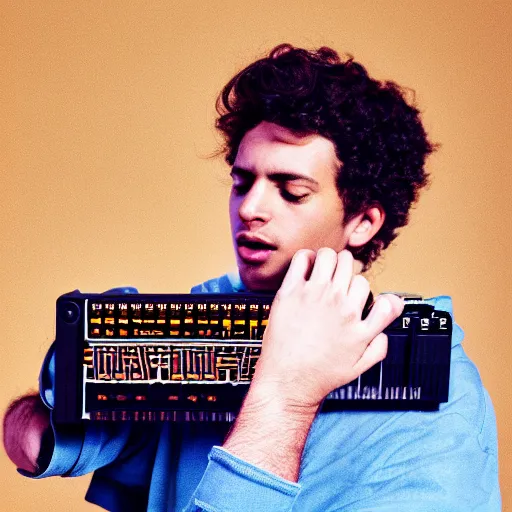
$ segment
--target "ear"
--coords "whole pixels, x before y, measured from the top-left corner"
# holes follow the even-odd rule
[[[365,211],[349,221],[346,227],[348,231],[348,239],[347,246],[352,247],[361,247],[371,240],[377,233],[383,225],[385,218],[385,213],[381,205],[377,204],[369,208]]]

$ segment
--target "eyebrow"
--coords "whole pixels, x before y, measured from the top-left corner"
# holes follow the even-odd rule
[[[282,183],[287,181],[291,181],[304,180],[314,185],[319,186],[318,182],[312,178],[304,175],[293,172],[287,171],[274,171],[267,174],[270,180],[278,183]],[[255,175],[254,172],[237,166],[233,166],[230,174],[242,177],[250,177]]]

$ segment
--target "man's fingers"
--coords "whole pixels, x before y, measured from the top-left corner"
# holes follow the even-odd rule
[[[365,305],[368,299],[370,292],[370,285],[366,278],[358,274],[353,277],[349,287],[348,294],[347,294],[350,301],[355,307],[362,312]]]
[[[387,353],[388,341],[387,335],[380,333],[372,340],[359,360],[353,367],[354,371],[359,375],[366,371],[373,366],[384,359]]]
[[[309,275],[310,271],[315,259],[315,252],[307,249],[301,249],[295,253],[291,261],[290,265],[279,290],[280,294],[290,291],[299,284],[303,284]]]
[[[333,285],[343,294],[347,294],[354,272],[354,259],[352,254],[348,250],[344,250],[338,253],[337,264],[336,269],[333,278]]]
[[[372,332],[377,334],[383,331],[394,320],[399,317],[403,310],[404,306],[403,300],[398,296],[391,294],[384,294],[378,296],[366,319],[363,322],[369,330],[371,335]]]
[[[309,281],[315,284],[325,284],[331,282],[337,263],[337,252],[330,248],[322,248],[317,251],[316,257]]]

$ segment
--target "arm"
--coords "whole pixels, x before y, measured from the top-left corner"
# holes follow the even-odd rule
[[[44,361],[40,378],[40,395],[27,395],[13,402],[6,412],[4,419],[4,447],[9,457],[22,475],[33,478],[42,478],[50,476],[78,476],[89,473],[108,465],[119,459],[124,461],[130,458],[133,453],[138,453],[147,446],[151,446],[157,441],[151,428],[142,431],[134,425],[126,423],[119,424],[115,423],[89,422],[78,425],[56,425],[51,421],[54,393],[55,355],[52,345]],[[43,447],[45,466],[37,467],[38,458],[41,453]]]
[[[125,461],[145,447],[154,445],[156,441],[151,428],[142,429],[130,424],[110,424],[98,422],[90,422],[75,426],[54,425],[51,418],[54,401],[55,373],[55,344],[53,344],[46,355],[41,371],[39,381],[40,395],[35,394],[27,395],[13,402],[4,416],[4,447],[9,457],[24,476],[39,478],[58,475],[65,476],[78,476],[92,472],[119,459]],[[122,287],[105,291],[104,295],[124,293],[137,293],[137,289],[129,287]],[[46,463],[46,467],[37,468],[37,460],[40,454],[42,438]]]
[[[387,337],[381,333],[403,310],[402,301],[397,297],[380,297],[366,320],[362,320],[362,312],[370,290],[368,282],[361,275],[353,276],[354,260],[348,250],[337,254],[330,249],[319,251],[316,261],[314,251],[301,251],[295,257],[274,302],[254,380],[238,419],[224,446],[228,451],[288,480],[297,482],[302,453],[309,430],[322,401],[329,392],[351,381],[385,357],[387,349]]]
[[[403,310],[402,300],[394,296],[378,298],[368,317],[362,321],[362,312],[369,293],[369,285],[362,276],[353,276],[354,261],[348,250],[337,254],[329,249],[319,250],[316,260],[314,251],[299,251],[294,258],[273,304],[254,378],[238,417],[221,450],[217,449],[210,454],[210,464],[189,505],[206,510],[224,510],[226,499],[233,510],[289,510],[301,489],[297,483],[302,454],[308,434],[321,402],[330,391],[349,382],[386,356],[387,338],[382,332]]]

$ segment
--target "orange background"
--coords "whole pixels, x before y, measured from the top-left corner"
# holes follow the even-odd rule
[[[14,397],[36,386],[41,361],[54,335],[55,298],[73,289],[94,292],[125,284],[135,285],[143,292],[187,292],[192,285],[234,268],[227,213],[228,173],[222,159],[206,159],[220,141],[214,130],[214,101],[219,90],[235,72],[282,41],[313,48],[325,44],[353,54],[376,78],[391,79],[416,90],[428,132],[443,147],[428,163],[434,179],[400,238],[369,274],[375,291],[404,290],[428,295],[449,294],[454,297],[455,318],[466,332],[465,349],[477,364],[495,405],[498,419],[501,483],[505,509],[512,509],[512,429],[508,412],[511,402],[511,345],[507,320],[511,310],[511,148],[511,39],[512,11],[510,1],[377,1],[319,0],[308,4],[289,0],[248,4],[238,1],[74,2],[3,0],[0,21],[1,83],[0,150],[0,339],[2,344],[0,404],[3,409]],[[93,509],[82,500],[90,477],[31,481],[18,475],[2,451],[0,455],[0,510],[49,511]]]

